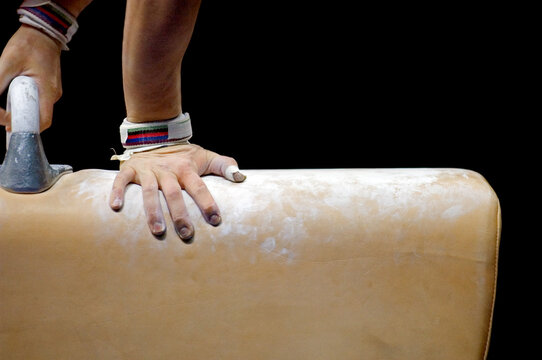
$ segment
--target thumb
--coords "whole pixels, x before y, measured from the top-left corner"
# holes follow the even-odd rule
[[[9,84],[14,77],[8,70],[6,63],[0,59],[0,95],[5,92]],[[2,103],[0,106],[0,125],[5,126],[9,126],[10,122],[10,116],[4,108]]]
[[[10,132],[11,130],[11,114],[3,109],[1,107],[0,110],[0,125],[6,127],[6,131]]]
[[[242,182],[246,179],[246,175],[240,172],[236,160],[230,157],[216,154],[217,155],[212,158],[209,165],[209,173],[222,176],[229,180],[233,182]]]
[[[36,77],[36,81],[38,88],[39,93],[40,121],[40,132],[42,132],[50,127],[52,123],[53,115],[53,111],[55,103],[61,98],[62,94],[62,85],[59,79],[52,82],[48,81],[40,77]]]
[[[40,99],[40,133],[50,127],[52,123],[53,111],[55,101],[51,97],[44,94],[43,98]]]
[[[8,125],[9,121],[7,114],[7,113],[4,109],[0,107],[0,125],[4,126]]]

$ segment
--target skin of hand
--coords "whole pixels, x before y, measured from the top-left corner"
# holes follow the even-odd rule
[[[33,77],[37,84],[40,97],[40,132],[51,126],[54,104],[62,95],[60,63],[61,45],[47,35],[32,27],[23,24],[9,40],[0,57],[0,93],[4,92],[10,83],[16,76],[23,75]],[[0,124],[6,126],[6,130],[10,131],[10,116],[5,109],[0,108]]]
[[[171,119],[182,113],[181,98],[181,63],[193,32],[201,0],[128,0],[124,27],[122,60],[124,93],[127,113],[127,120],[133,122],[151,122],[156,120]],[[135,154],[122,165],[114,182],[110,198],[110,205],[113,210],[118,210],[122,207],[125,188],[131,182],[141,185],[144,205],[148,225],[153,235],[160,236],[165,232],[166,227],[159,199],[159,190],[163,192],[176,231],[182,240],[189,241],[194,235],[194,229],[187,212],[182,195],[182,188],[192,197],[208,223],[215,226],[219,225],[221,221],[219,209],[200,176],[210,174],[225,176],[227,167],[237,165],[234,159],[219,155],[195,145],[178,145]],[[238,173],[233,175],[234,182],[244,181],[244,175]]]
[[[237,167],[237,163],[233,158],[219,155],[194,144],[185,144],[166,147],[147,152],[136,153],[128,160],[122,163],[119,173],[115,179],[110,198],[110,205],[112,209],[117,211],[121,209],[124,203],[124,195],[127,185],[133,182],[141,185],[145,212],[149,228],[154,235],[160,236],[167,230],[159,195],[159,189],[163,193],[176,231],[182,240],[188,242],[194,237],[194,229],[181,193],[183,188],[192,197],[208,223],[217,227],[221,221],[220,210],[200,176],[210,174],[226,176],[226,169],[231,166]],[[242,182],[246,177],[237,171],[233,176],[233,181]]]

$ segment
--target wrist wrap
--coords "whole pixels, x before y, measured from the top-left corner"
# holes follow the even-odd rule
[[[62,7],[52,1],[32,0],[25,0],[16,12],[20,15],[19,21],[24,24],[31,26],[40,30],[61,43],[63,50],[69,50],[67,44],[78,29],[78,24],[75,17]]]
[[[126,118],[120,126],[121,143],[126,150],[122,155],[115,155],[110,159],[123,161],[127,160],[135,153],[143,152],[166,146],[180,144],[187,144],[192,135],[190,117],[188,113],[184,113],[175,118],[164,121],[157,121],[142,123],[129,122]]]
[[[166,121],[156,121],[141,123],[130,122],[126,118],[120,126],[121,141],[124,148],[129,149],[145,146],[158,145],[165,145],[174,144],[187,141],[191,138],[192,134],[191,124],[189,114],[181,114],[177,117]]]

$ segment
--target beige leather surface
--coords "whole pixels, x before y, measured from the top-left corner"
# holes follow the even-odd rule
[[[337,169],[329,170],[252,170],[244,183],[235,184],[214,176],[204,178],[221,209],[223,221],[216,229],[206,224],[189,196],[185,197],[197,230],[193,245],[181,242],[169,222],[167,236],[156,240],[147,229],[139,186],[129,185],[125,208],[117,214],[108,208],[109,192],[115,171],[87,170],[64,176],[49,192],[33,195],[17,195],[0,190],[0,359],[311,359],[456,360],[483,359],[486,351],[494,297],[500,222],[499,203],[494,191],[478,173],[459,169]]]

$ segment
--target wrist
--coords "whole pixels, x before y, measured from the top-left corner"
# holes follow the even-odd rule
[[[38,0],[25,0],[18,9],[17,12],[20,15],[19,20],[22,24],[26,24],[39,30],[61,44],[63,50],[69,50],[67,44],[78,29],[78,24],[74,15],[60,5],[53,1],[49,0],[42,1]]]
[[[120,132],[121,142],[126,151],[121,155],[115,155],[110,159],[123,161],[127,160],[135,153],[145,152],[167,146],[167,147],[182,144],[187,144],[192,135],[191,123],[189,114],[185,113],[168,120],[162,121],[155,121],[143,123],[138,123],[130,121],[127,117],[120,126]]]
[[[62,50],[62,43],[59,41],[53,38],[39,29],[35,27],[25,24],[21,24],[19,31],[22,37],[22,41],[27,44],[33,47],[46,47],[53,50],[59,54]]]
[[[159,111],[128,111],[127,114],[126,120],[133,123],[140,123],[155,122],[164,121],[175,118],[181,114],[180,108],[177,109],[172,109],[168,111],[164,109],[160,109]]]
[[[78,17],[85,7],[89,5],[92,1],[93,0],[80,0],[76,1],[70,0],[55,0],[55,3],[61,6],[65,9],[71,14],[75,17]]]

